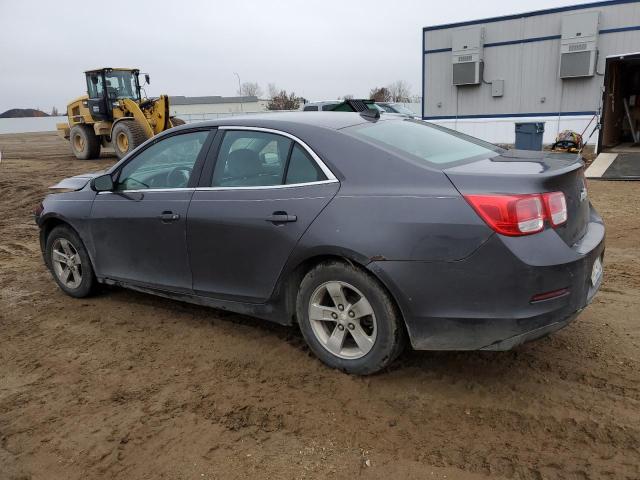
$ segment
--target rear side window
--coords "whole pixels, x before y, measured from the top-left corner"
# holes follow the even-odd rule
[[[293,148],[289,162],[286,178],[286,184],[292,184],[313,182],[326,180],[326,177],[314,160],[309,155],[304,149],[297,144],[295,144]]]
[[[490,144],[447,129],[426,123],[409,120],[401,121],[382,121],[362,126],[351,127],[345,130],[350,132],[355,136],[410,155],[423,161],[435,164],[447,164],[482,156],[494,156],[500,151],[499,147]]]
[[[318,106],[307,106],[305,107],[304,107],[303,111],[318,111]]]
[[[266,187],[287,184],[297,184],[321,181],[327,179],[325,175],[315,161],[304,148],[287,137],[273,133],[247,130],[230,130],[225,132],[215,164],[211,187]]]
[[[322,106],[322,110],[325,111],[332,111],[337,104],[337,103],[335,104],[326,104]]]
[[[214,170],[212,186],[217,187],[252,186],[270,186],[281,185],[292,141],[284,136],[264,132],[252,131],[226,131],[219,153]]]

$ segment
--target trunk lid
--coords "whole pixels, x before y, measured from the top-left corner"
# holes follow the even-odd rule
[[[570,246],[576,243],[586,232],[590,208],[584,178],[584,164],[579,156],[572,154],[515,150],[508,150],[497,156],[452,167],[443,171],[461,194],[528,194],[560,191],[564,193],[566,200],[568,217],[567,222],[555,229],[561,238]]]

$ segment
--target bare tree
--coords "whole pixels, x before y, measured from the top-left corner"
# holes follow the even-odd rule
[[[387,87],[389,91],[392,101],[397,102],[410,102],[411,92],[410,86],[406,82],[402,80],[398,80]]]
[[[342,100],[351,100],[355,97],[351,94],[347,94],[342,97]]]
[[[391,100],[391,95],[388,88],[384,87],[374,87],[370,92],[369,96],[371,100],[378,102],[387,102]]]
[[[58,110],[56,106],[54,106],[51,111],[51,116],[59,116],[59,114]]]
[[[275,83],[269,83],[267,89],[268,87],[268,97],[269,99],[273,99],[275,97],[279,94],[279,91]]]
[[[296,110],[299,108],[301,99],[295,96],[295,93],[288,94],[284,89],[277,94],[272,97],[267,105],[267,110]]]
[[[258,97],[262,96],[262,90],[257,82],[244,82],[241,86],[239,92],[238,90],[238,95],[243,96],[253,96]]]

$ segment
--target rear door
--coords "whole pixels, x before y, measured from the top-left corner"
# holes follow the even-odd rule
[[[234,127],[220,129],[216,152],[209,173],[203,172],[200,186],[194,194],[188,214],[187,237],[193,275],[193,288],[197,293],[223,299],[231,299],[259,303],[268,299],[291,252],[306,229],[338,191],[339,183],[317,156],[305,145],[286,133],[263,129]]]
[[[95,253],[97,275],[102,277],[182,292],[190,292],[192,281],[186,242],[186,223],[188,206],[195,189],[207,151],[214,134],[209,129],[199,129],[163,137],[138,153],[118,171],[114,192],[99,192],[94,201],[91,214],[91,231]]]

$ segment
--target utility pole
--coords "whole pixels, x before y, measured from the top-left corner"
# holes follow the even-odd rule
[[[242,96],[241,83],[239,74],[236,72],[234,72],[234,75],[237,77],[238,81],[238,95],[240,98],[240,106],[242,113],[243,111],[243,107]]]

